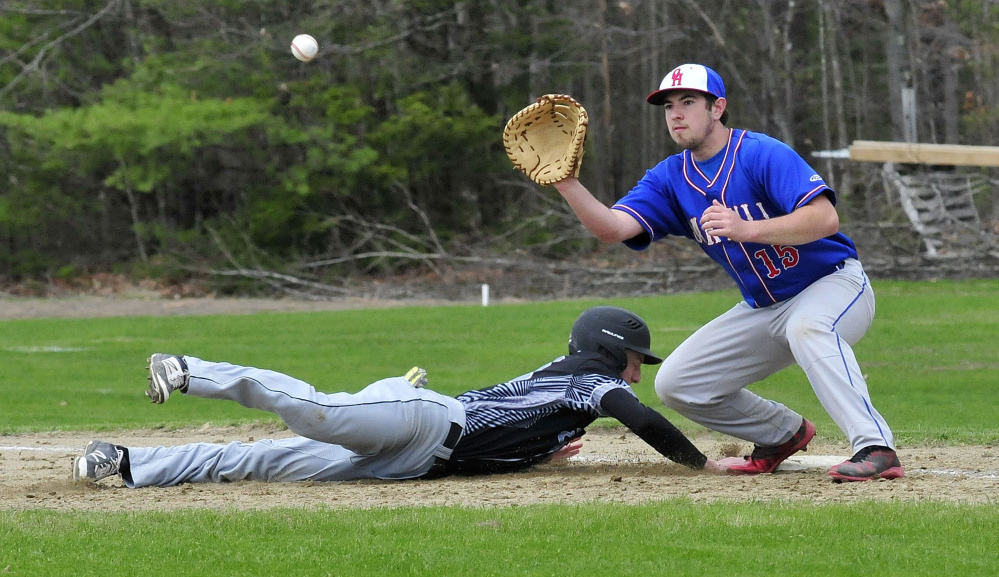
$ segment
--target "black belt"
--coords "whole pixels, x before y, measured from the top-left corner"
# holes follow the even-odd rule
[[[463,429],[461,425],[452,422],[450,428],[449,432],[443,444],[446,449],[453,450],[461,436]]]
[[[443,477],[448,475],[447,469],[448,459],[435,456],[434,461],[427,473],[420,477],[420,479],[434,479]],[[448,433],[443,444],[444,448],[451,450],[454,449],[461,436],[463,429],[461,425],[452,422]]]

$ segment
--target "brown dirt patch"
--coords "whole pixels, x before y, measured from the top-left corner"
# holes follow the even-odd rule
[[[899,450],[908,475],[899,480],[836,484],[826,476],[824,468],[808,468],[752,477],[727,477],[695,472],[665,461],[626,429],[596,427],[586,435],[582,454],[566,463],[541,466],[524,473],[470,478],[448,478],[430,481],[370,481],[335,483],[264,483],[190,484],[169,488],[128,489],[115,477],[97,484],[70,480],[71,463],[95,434],[87,432],[38,433],[0,437],[0,509],[103,510],[124,511],[205,508],[265,509],[279,507],[308,507],[353,508],[456,505],[471,506],[507,506],[546,503],[615,502],[632,504],[685,496],[695,501],[765,501],[852,502],[864,500],[939,501],[970,503],[995,502],[999,491],[999,450],[990,446],[914,447]],[[167,431],[155,430],[100,432],[99,438],[134,446],[172,445],[190,442],[223,442],[280,437],[290,433],[272,425]],[[846,445],[815,439],[807,455],[847,455]],[[696,443],[712,457],[731,451],[731,441],[720,442],[707,433]]]
[[[331,300],[264,299],[258,298],[214,298],[208,297],[171,299],[133,292],[124,296],[106,297],[91,295],[78,295],[55,298],[0,297],[0,321],[7,320],[56,317],[61,318],[84,318],[138,316],[183,316],[248,314],[264,312],[301,312],[366,308],[384,308],[410,306],[441,306],[473,303],[430,300],[394,300],[354,297]]]

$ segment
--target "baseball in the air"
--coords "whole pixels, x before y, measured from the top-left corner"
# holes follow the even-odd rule
[[[305,34],[299,34],[292,40],[290,48],[293,55],[300,61],[307,62],[313,59],[318,54],[318,46],[317,42],[311,35]]]

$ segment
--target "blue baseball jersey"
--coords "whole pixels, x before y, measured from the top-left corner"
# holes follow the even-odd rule
[[[835,205],[835,194],[818,174],[788,145],[764,134],[732,129],[726,147],[706,163],[696,163],[689,150],[669,157],[648,171],[632,190],[612,207],[633,216],[645,230],[644,234],[625,241],[626,246],[639,251],[668,235],[687,237],[696,241],[704,252],[723,267],[736,282],[746,302],[754,307],[764,307],[793,297],[815,281],[833,272],[848,258],[857,258],[856,246],[842,232],[804,245],[789,246],[736,242],[706,234],[700,226],[700,217],[715,199],[747,220],[767,219],[787,215],[825,192]]]

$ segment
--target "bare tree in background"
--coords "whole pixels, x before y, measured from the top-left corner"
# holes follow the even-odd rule
[[[914,142],[918,136],[915,132],[915,104],[914,100],[915,86],[914,70],[911,64],[911,38],[909,24],[911,16],[911,0],[885,0],[884,5],[888,19],[888,27],[886,31],[886,62],[888,83],[889,111],[892,122],[892,140]]]

